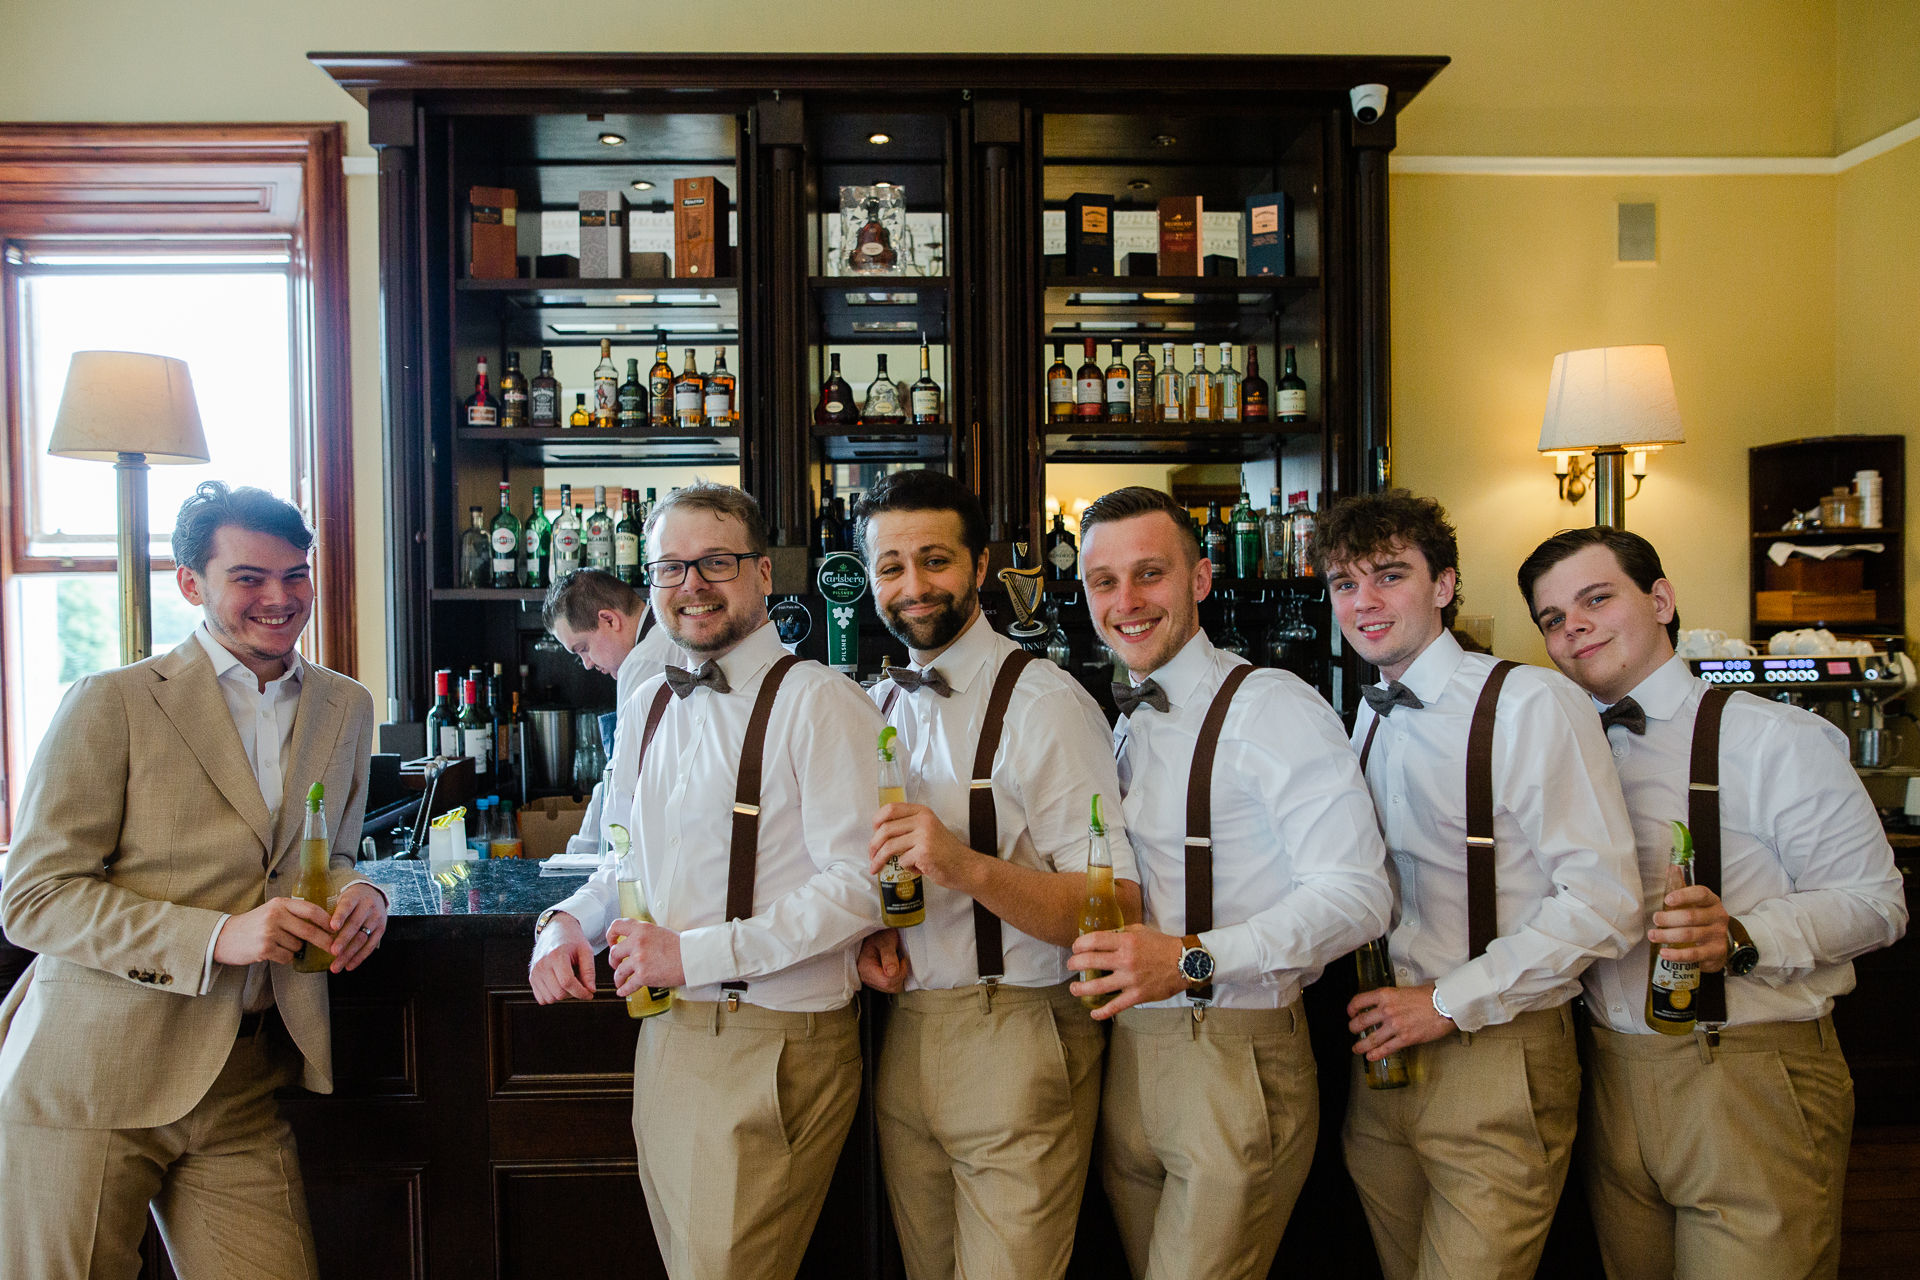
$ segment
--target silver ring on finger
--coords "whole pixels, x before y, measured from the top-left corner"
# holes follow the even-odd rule
[[[362,934],[370,938],[373,936],[370,928],[362,926],[359,931]]]

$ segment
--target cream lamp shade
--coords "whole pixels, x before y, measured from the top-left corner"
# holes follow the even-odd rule
[[[1684,438],[1666,348],[1660,344],[1581,349],[1557,354],[1553,365],[1538,449],[1541,453],[1684,443]]]
[[[122,453],[143,454],[149,464],[204,464],[210,459],[187,364],[182,360],[150,354],[114,351],[83,351],[74,353],[48,447],[49,455],[114,463]]]

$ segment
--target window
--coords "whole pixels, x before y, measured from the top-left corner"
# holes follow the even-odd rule
[[[154,653],[187,639],[200,619],[175,585],[169,536],[178,506],[204,478],[259,486],[297,503],[315,527],[316,611],[301,648],[312,658],[353,675],[350,423],[347,418],[344,253],[339,126],[0,126],[0,278],[5,312],[8,518],[0,562],[0,687],[4,688],[7,791],[13,799],[61,697],[78,677],[119,663],[115,479],[111,465],[50,457],[45,451],[74,351],[135,349],[187,361],[212,461],[200,466],[154,466],[148,473]]]

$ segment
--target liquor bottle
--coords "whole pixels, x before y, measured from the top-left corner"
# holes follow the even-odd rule
[[[1288,514],[1289,530],[1288,536],[1290,577],[1315,577],[1310,557],[1311,541],[1315,525],[1315,516],[1307,504],[1307,492],[1301,491],[1292,495],[1292,505]]]
[[[594,491],[596,504],[593,513],[586,519],[585,536],[585,563],[588,568],[611,571],[614,565],[613,518],[606,507],[606,485],[596,485]]]
[[[1105,410],[1105,375],[1098,364],[1095,338],[1084,338],[1083,361],[1076,374],[1075,387],[1074,420],[1078,423],[1097,423],[1103,419]]]
[[[738,421],[736,390],[736,380],[726,367],[724,348],[716,347],[712,372],[708,377],[703,399],[703,412],[706,426],[712,430],[730,431]]]
[[[1047,370],[1046,375],[1048,402],[1048,421],[1054,423],[1071,422],[1075,415],[1075,390],[1073,372],[1064,360],[1064,344],[1054,344],[1054,360]]]
[[[622,513],[614,528],[614,573],[621,581],[637,588],[641,585],[642,575],[640,564],[641,527],[635,509],[638,503],[628,499],[628,490],[622,489]]]
[[[611,428],[618,423],[618,371],[611,358],[610,340],[602,339],[600,343],[600,359],[594,370],[592,425],[599,428]]]
[[[1233,351],[1231,343],[1221,343],[1221,368],[1214,374],[1215,398],[1218,409],[1218,421],[1236,424],[1242,420],[1243,408],[1242,404],[1243,386],[1241,374],[1233,367]]]
[[[1231,576],[1233,569],[1233,557],[1231,529],[1222,518],[1220,503],[1216,498],[1208,501],[1206,510],[1207,516],[1203,531],[1203,543],[1207,559],[1211,561],[1215,577]]]
[[[552,526],[551,537],[552,563],[552,581],[557,582],[567,574],[579,569],[582,562],[582,530],[571,499],[571,484],[562,483],[560,511]]]
[[[869,200],[866,206],[867,219],[856,234],[855,241],[849,256],[849,268],[856,273],[875,273],[892,271],[898,259],[889,233],[880,220],[878,201]]]
[[[590,411],[586,403],[585,393],[576,393],[576,404],[570,416],[568,428],[586,428],[592,425],[593,419]]]
[[[519,558],[521,538],[521,525],[510,509],[510,483],[502,480],[499,484],[499,509],[491,523],[489,534],[491,555],[490,562],[491,578],[490,585],[496,589],[512,589],[518,585]]]
[[[1072,650],[1070,641],[1059,623],[1058,603],[1049,599],[1045,614],[1048,631],[1046,654],[1048,658],[1064,671],[1072,671]]]
[[[1233,510],[1231,520],[1233,572],[1237,578],[1250,579],[1258,576],[1261,557],[1261,534],[1260,523],[1251,505],[1249,496],[1243,487],[1238,504]]]
[[[465,426],[472,428],[495,428],[499,422],[499,402],[489,390],[487,359],[481,356],[478,360],[474,392],[465,400],[463,422]]]
[[[492,728],[490,720],[481,712],[478,703],[478,681],[472,678],[462,681],[462,705],[457,721],[461,738],[462,753],[474,760],[474,770],[477,778],[490,778],[490,764],[492,753]]]
[[[528,383],[521,370],[518,352],[509,351],[507,355],[507,367],[501,379],[499,388],[501,405],[499,425],[508,428],[525,428],[528,424]]]
[[[553,374],[552,352],[542,349],[539,373],[530,384],[529,408],[529,425],[536,430],[557,430],[560,426],[561,386]]]
[[[1242,420],[1249,423],[1264,423],[1270,421],[1271,415],[1268,384],[1259,374],[1258,355],[1257,348],[1250,344],[1247,349],[1248,368],[1241,386]]]
[[[1306,419],[1306,385],[1298,374],[1294,346],[1285,346],[1284,351],[1284,363],[1283,374],[1278,385],[1277,418],[1280,423],[1290,425],[1303,423]]]
[[[460,546],[458,586],[465,588],[488,587],[491,582],[490,548],[482,508],[476,505],[470,507],[470,525],[463,533]]]
[[[928,344],[923,340],[920,347],[920,376],[909,390],[909,410],[911,423],[916,426],[936,426],[942,423],[941,388],[930,376],[930,357]]]
[[[1387,938],[1381,937],[1364,944],[1355,951],[1359,992],[1396,986]],[[1366,1082],[1369,1089],[1380,1090],[1403,1088],[1410,1084],[1404,1055],[1395,1053],[1379,1061],[1365,1063]]]
[[[435,701],[426,718],[426,745],[430,754],[449,759],[457,758],[462,754],[451,691],[451,670],[443,669],[435,672]]]
[[[926,918],[925,899],[920,873],[902,866],[893,858],[881,871],[878,877],[883,907],[883,922],[891,927],[904,928],[922,924]],[[898,730],[889,724],[880,730],[877,747],[879,766],[878,798],[880,807],[907,802],[904,774],[896,755],[894,744]]]
[[[901,403],[899,386],[890,379],[887,367],[887,356],[883,353],[877,355],[877,371],[875,379],[869,385],[859,420],[865,425],[891,425],[903,423],[905,419]]]
[[[657,428],[671,427],[673,421],[673,372],[667,360],[667,349],[663,342],[656,348],[656,360],[649,373],[648,392],[648,425]]]
[[[1164,343],[1161,368],[1156,380],[1155,403],[1155,417],[1162,422],[1183,422],[1187,420],[1185,379],[1175,365],[1173,343]]]
[[[621,917],[643,923],[654,923],[647,906],[638,858],[632,851],[629,833],[624,825],[609,823],[606,828],[616,864],[616,873]],[[664,1013],[671,1007],[674,998],[672,988],[640,987],[625,999],[630,1018],[638,1020]]]
[[[837,530],[833,513],[833,500],[832,483],[831,479],[823,479],[819,510],[813,523],[810,542],[813,556],[813,566],[816,570],[821,560],[838,549]]]
[[[1056,513],[1053,517],[1053,524],[1046,536],[1045,558],[1047,563],[1046,577],[1053,580],[1073,580],[1077,575],[1077,545],[1074,536],[1065,528],[1062,514]]]
[[[1667,960],[1660,955],[1661,947],[1653,944],[1650,948],[1650,974],[1645,1014],[1647,1025],[1654,1031],[1673,1036],[1689,1035],[1694,1031],[1697,1017],[1696,994],[1701,980],[1699,963]],[[1694,844],[1690,829],[1683,823],[1673,820],[1671,852],[1662,896],[1693,884],[1694,862]]]
[[[820,398],[816,406],[814,419],[815,425],[856,425],[860,418],[851,388],[841,375],[839,353],[830,353],[830,372],[822,384]]]
[[[536,485],[532,492],[532,501],[524,532],[524,565],[522,583],[527,589],[542,589],[549,585],[548,571],[551,548],[552,523],[545,514],[544,489]]]
[[[1219,420],[1213,379],[1206,367],[1206,348],[1204,343],[1194,343],[1193,347],[1194,359],[1187,381],[1188,419],[1193,422],[1210,422]]]
[[[617,418],[618,425],[623,428],[643,427],[647,425],[647,401],[646,390],[639,381],[637,358],[629,358],[627,362],[626,379],[620,384],[617,394],[618,409]]]
[[[705,379],[698,373],[694,348],[687,348],[684,353],[684,371],[673,381],[674,426],[678,428],[699,430],[703,422]]]
[[[1124,923],[1117,899],[1112,865],[1105,826],[1101,817],[1099,793],[1094,793],[1090,806],[1089,847],[1086,897],[1079,929],[1081,936],[1091,932],[1120,930]],[[1079,997],[1089,1010],[1100,1008],[1112,999],[1112,992]],[[1108,975],[1106,971],[1088,969],[1080,972],[1080,980],[1090,983]]]
[[[1154,398],[1156,383],[1155,362],[1145,341],[1140,341],[1132,366],[1132,421],[1143,424],[1155,421]]]
[[[1112,342],[1112,360],[1105,372],[1105,419],[1111,423],[1130,423],[1132,416],[1132,386],[1129,369],[1124,359],[1121,341]]]
[[[1289,524],[1280,489],[1276,487],[1271,490],[1269,507],[1261,513],[1260,522],[1261,542],[1261,577],[1269,579],[1282,579],[1289,576],[1289,545],[1288,540]]]
[[[330,841],[324,807],[324,785],[316,781],[307,793],[305,825],[300,849],[299,876],[292,895],[326,911],[330,908],[331,885],[330,870]],[[327,970],[335,958],[328,950],[315,944],[303,942],[292,963],[298,972],[313,973]]]
[[[853,550],[852,523],[848,515],[845,497],[835,495],[832,505],[832,515],[834,534],[834,550],[843,552]]]
[[[507,790],[507,780],[512,776],[515,762],[512,731],[515,715],[508,710],[508,696],[504,690],[502,663],[493,663],[486,685],[489,706],[492,710],[495,767],[502,791]]]

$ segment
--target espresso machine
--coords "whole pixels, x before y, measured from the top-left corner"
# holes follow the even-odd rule
[[[1885,651],[1861,655],[1769,655],[1739,658],[1686,659],[1693,672],[1708,683],[1728,685],[1808,709],[1835,724],[1848,738],[1857,768],[1885,768],[1893,762],[1895,739],[1885,725],[1887,705],[1907,693],[1916,683],[1915,666],[1897,639]]]

